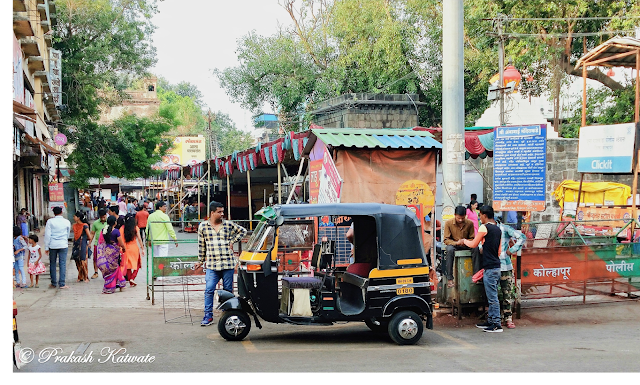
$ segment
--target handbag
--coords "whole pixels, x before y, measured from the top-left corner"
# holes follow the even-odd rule
[[[472,277],[472,281],[473,283],[477,283],[479,281],[483,278],[484,269],[480,269],[479,271],[475,273]]]

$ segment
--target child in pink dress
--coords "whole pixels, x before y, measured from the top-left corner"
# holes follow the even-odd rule
[[[41,247],[37,244],[38,240],[38,235],[31,235],[28,237],[29,243],[27,250],[29,251],[29,255],[28,272],[30,276],[31,285],[28,287],[34,287],[34,275],[35,277],[35,287],[38,288],[39,279],[39,275],[45,272],[46,269],[44,263],[41,262],[42,254]]]

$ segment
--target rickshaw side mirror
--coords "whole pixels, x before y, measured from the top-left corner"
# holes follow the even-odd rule
[[[282,216],[278,216],[276,219],[276,226],[281,226],[284,222],[284,217]]]

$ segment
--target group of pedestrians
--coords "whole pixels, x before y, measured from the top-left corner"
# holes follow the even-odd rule
[[[477,217],[480,221],[480,225],[476,228],[477,220],[474,216],[477,203],[473,199],[468,207],[460,206],[456,207],[454,217],[445,223],[444,234],[444,241],[446,248],[444,276],[447,281],[447,288],[455,287],[453,272],[455,250],[471,250],[473,270],[474,275],[482,270],[482,281],[489,306],[486,321],[475,325],[487,332],[503,332],[502,323],[509,329],[515,328],[512,317],[512,308],[515,297],[515,283],[511,259],[521,248],[526,239],[525,235],[509,226],[495,221],[493,208],[489,206],[482,206]],[[512,240],[514,245],[509,246]]]
[[[49,288],[68,289],[66,278],[66,263],[68,257],[75,262],[78,273],[77,282],[90,282],[90,279],[97,279],[101,273],[105,281],[102,292],[106,294],[114,293],[118,288],[121,292],[128,283],[131,288],[137,286],[135,280],[145,252],[144,240],[149,214],[146,203],[138,208],[137,200],[121,197],[119,203],[108,208],[102,208],[97,211],[97,219],[89,226],[87,212],[83,210],[77,211],[73,217],[73,224],[62,215],[63,211],[62,207],[53,207],[54,216],[46,222],[43,242],[44,255],[38,243],[39,239],[37,235],[28,235],[28,228],[25,229],[29,214],[24,208],[17,217],[14,229],[14,265],[16,288],[39,287],[39,275],[47,271],[43,262],[43,256],[49,257],[51,282]],[[70,257],[68,253],[70,232],[73,240]],[[24,265],[25,253],[29,253],[28,270]],[[30,286],[26,284],[26,269],[30,276]],[[93,276],[89,271],[90,260],[93,264]],[[120,202],[130,203],[122,208]]]

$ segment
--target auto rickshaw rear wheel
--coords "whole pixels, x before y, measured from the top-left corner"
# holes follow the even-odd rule
[[[385,333],[388,331],[389,319],[384,319],[371,318],[363,320],[365,323],[370,330],[377,333]]]
[[[414,344],[421,338],[424,328],[422,320],[414,311],[400,311],[392,316],[391,320],[388,327],[388,333],[393,341],[400,345],[409,345]]]
[[[228,310],[223,313],[218,322],[218,330],[220,335],[225,339],[231,341],[239,341],[243,339],[248,335],[251,328],[251,320],[249,316],[246,312],[239,310]]]

